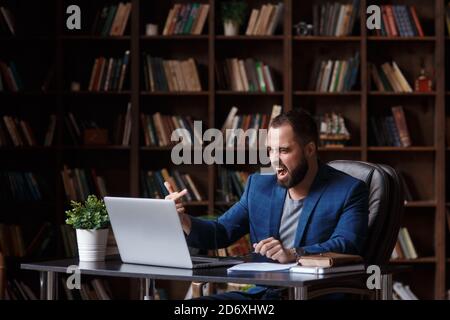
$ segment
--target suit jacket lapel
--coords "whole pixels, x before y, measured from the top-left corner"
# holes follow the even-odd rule
[[[296,236],[294,243],[294,247],[299,247],[304,234],[305,228],[314,209],[318,201],[326,188],[327,184],[328,177],[327,172],[327,166],[323,164],[319,164],[319,169],[308,194],[305,200],[303,208],[298,224]]]
[[[270,211],[270,233],[269,237],[272,236],[279,240],[279,229],[281,221],[282,212],[286,195],[287,189],[284,188],[276,184],[272,192]]]

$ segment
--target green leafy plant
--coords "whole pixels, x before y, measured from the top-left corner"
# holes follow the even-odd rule
[[[221,5],[221,15],[222,19],[224,22],[228,20],[229,20],[236,22],[240,27],[244,21],[246,14],[247,7],[247,3],[242,1],[230,1],[228,2],[222,2]]]
[[[106,207],[104,202],[102,199],[98,199],[95,195],[89,195],[87,199],[84,203],[73,201],[71,201],[71,205],[72,209],[66,211],[67,218],[65,222],[69,225],[71,225],[76,229],[104,229],[108,227],[110,222]]]

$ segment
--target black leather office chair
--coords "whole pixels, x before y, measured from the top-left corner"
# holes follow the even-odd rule
[[[381,266],[387,264],[389,260],[397,239],[403,212],[403,189],[396,171],[388,165],[374,164],[360,161],[342,160],[336,160],[328,163],[331,167],[344,172],[352,176],[365,182],[369,189],[369,210],[368,237],[365,246],[363,257],[368,265],[374,264]],[[368,296],[374,298],[376,293],[372,290],[368,290],[365,282],[357,281],[348,281],[336,285],[336,287],[312,287],[308,288],[308,298],[313,298],[332,293],[349,293]],[[201,295],[201,288],[204,283],[193,283],[197,295]]]

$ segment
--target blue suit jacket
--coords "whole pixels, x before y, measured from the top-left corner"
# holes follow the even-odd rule
[[[307,253],[336,252],[354,254],[361,254],[365,242],[368,224],[368,190],[365,183],[325,164],[320,164],[319,169],[304,203],[303,209],[298,224],[295,240],[295,247],[302,247]],[[207,221],[192,217],[192,228],[187,240],[190,246],[203,249],[223,248],[228,246],[249,232],[252,244],[272,236],[279,239],[279,228],[287,189],[280,187],[277,183],[275,175],[266,175],[254,174],[249,177],[244,193],[239,201],[215,221]]]

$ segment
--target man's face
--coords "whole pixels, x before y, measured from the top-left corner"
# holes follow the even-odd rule
[[[269,128],[267,142],[267,147],[272,167],[276,172],[278,184],[285,188],[292,188],[303,180],[309,168],[305,157],[304,150],[296,139],[293,129],[288,123],[277,128]]]

